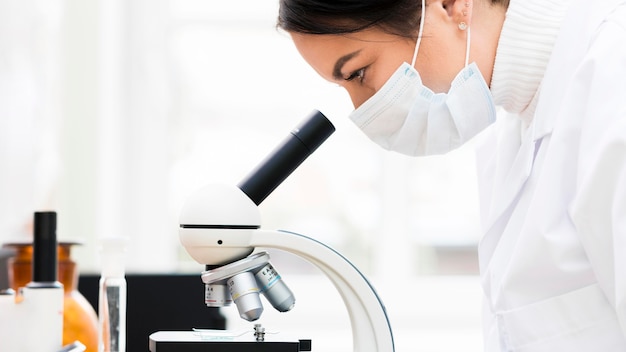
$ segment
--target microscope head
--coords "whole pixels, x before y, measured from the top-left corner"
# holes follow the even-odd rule
[[[193,259],[202,264],[211,266],[227,264],[243,258],[252,253],[254,249],[249,245],[250,237],[260,226],[261,220],[257,206],[336,130],[331,122],[319,111],[314,111],[299,125],[246,177],[237,186],[219,185],[209,185],[190,197],[184,205],[180,217],[180,229],[179,236],[182,244]]]

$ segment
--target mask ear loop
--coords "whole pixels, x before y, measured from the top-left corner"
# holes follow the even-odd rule
[[[418,31],[418,35],[411,64],[412,67],[415,67],[415,63],[421,42],[423,34],[424,23],[425,17],[425,0],[421,0],[421,12],[422,10],[420,21],[420,26]],[[465,66],[466,68],[469,63],[469,59],[471,43],[471,27],[469,25],[467,28],[466,43]]]
[[[418,35],[414,52],[411,65],[413,67],[415,67],[415,64],[419,48],[422,38],[424,25],[425,13],[425,0],[421,0],[421,12],[420,25],[418,31]]]

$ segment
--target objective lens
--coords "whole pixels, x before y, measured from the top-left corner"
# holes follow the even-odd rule
[[[261,291],[275,309],[282,313],[290,310],[295,306],[295,298],[290,290],[283,281],[280,276],[270,262],[260,270],[255,275],[257,281],[261,289]]]
[[[229,291],[225,281],[221,281],[221,282],[213,284],[205,284],[205,304],[209,307],[224,307],[232,305],[232,299]]]
[[[227,282],[231,295],[238,309],[240,316],[247,321],[255,321],[260,317],[263,311],[263,307],[259,295],[259,289],[257,286],[254,275],[249,272],[244,272],[230,278]]]

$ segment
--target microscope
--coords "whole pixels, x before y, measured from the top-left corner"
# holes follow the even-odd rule
[[[205,304],[211,307],[226,307],[235,304],[241,319],[255,323],[263,313],[262,296],[279,312],[290,311],[295,303],[294,293],[287,287],[264,249],[276,249],[291,253],[308,261],[321,270],[337,289],[347,309],[352,329],[354,352],[391,352],[395,350],[392,331],[384,305],[372,285],[356,266],[334,249],[313,238],[287,231],[261,229],[261,218],[258,205],[334,132],[334,126],[320,111],[314,111],[302,122],[246,177],[236,186],[212,184],[201,189],[187,200],[181,211],[179,236],[181,243],[192,258],[207,268],[200,276],[205,286]],[[281,341],[279,337],[267,335],[262,324],[255,324],[247,335],[220,330],[160,331],[149,336],[150,352],[191,351],[262,351],[285,352],[312,351],[312,340],[295,340]]]

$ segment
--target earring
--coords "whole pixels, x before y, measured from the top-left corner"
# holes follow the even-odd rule
[[[468,26],[466,22],[461,22],[458,24],[458,28],[462,31],[463,31],[467,30]],[[469,12],[468,9],[464,9],[461,14],[465,17],[467,16]],[[470,8],[470,4],[469,0],[466,0],[464,5],[465,5],[466,8]]]

